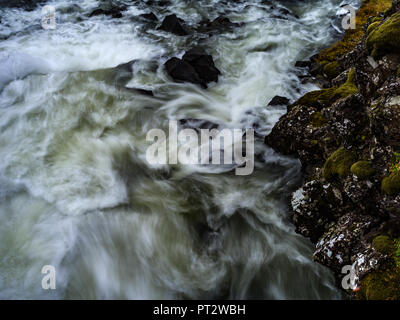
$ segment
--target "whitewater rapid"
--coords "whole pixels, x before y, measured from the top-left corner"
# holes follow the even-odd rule
[[[301,170],[298,160],[278,155],[262,142],[286,108],[265,106],[276,94],[293,100],[316,86],[302,83],[298,76],[303,71],[294,67],[295,61],[306,59],[330,43],[334,34],[333,20],[341,5],[338,0],[272,1],[174,0],[169,7],[147,6],[145,1],[119,1],[129,6],[120,20],[105,16],[87,17],[102,1],[47,1],[56,8],[57,26],[55,30],[41,29],[41,5],[32,11],[0,7],[0,298],[79,299],[337,299],[342,297],[329,270],[312,262],[312,243],[295,233],[289,220],[286,195],[302,181]],[[257,124],[256,157],[255,172],[250,176],[239,177],[225,168],[175,165],[155,167],[146,162],[146,133],[153,128],[167,129],[169,120],[200,119],[214,122],[225,128],[249,128]],[[172,56],[180,56],[194,45],[202,45],[213,57],[222,74],[219,81],[206,90],[192,84],[171,82],[162,65]],[[152,10],[160,19],[174,12],[190,26],[195,26],[204,18],[213,19],[222,14],[243,25],[232,30],[210,37],[199,34],[181,37],[157,30],[137,16]],[[44,290],[41,285],[43,265],[56,267],[57,290]],[[134,60],[125,83],[121,86],[117,80],[123,70],[117,66]],[[285,17],[270,9],[270,5],[290,9],[295,15]],[[153,90],[154,96],[146,95],[131,89]]]

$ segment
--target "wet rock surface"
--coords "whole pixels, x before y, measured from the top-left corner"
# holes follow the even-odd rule
[[[168,60],[165,64],[166,71],[175,81],[182,82],[188,82],[201,85],[203,88],[207,88],[207,83],[214,82],[218,82],[218,77],[221,73],[215,66],[212,56],[207,54],[202,48],[195,48],[187,51],[181,59],[174,57]]]
[[[285,105],[289,104],[290,100],[288,98],[280,96],[276,96],[269,102],[268,106],[270,106]]]
[[[211,21],[212,20],[202,20],[199,24],[199,25],[196,29],[197,32],[204,33],[212,33],[230,31],[234,30],[234,28],[239,27],[243,24],[237,23],[235,23],[231,22],[229,18],[222,16],[220,16],[215,19]]]
[[[184,26],[184,22],[183,20],[178,18],[175,14],[173,14],[165,17],[160,27],[159,26],[159,30],[161,30],[172,33],[179,36],[184,36],[189,34],[189,33],[188,29]]]
[[[104,15],[110,16],[113,18],[122,18],[122,12],[127,10],[127,7],[123,6],[118,6],[110,4],[106,5],[106,4],[92,11],[89,15],[89,17]]]
[[[152,12],[148,12],[150,13],[145,13],[140,15],[140,17],[141,17],[146,20],[151,21],[157,22],[158,20],[157,16]]]
[[[357,287],[349,291],[352,297],[363,299],[400,299],[400,287],[387,279],[399,279],[400,267],[398,255],[400,251],[400,190],[399,178],[400,148],[400,56],[395,46],[379,47],[379,54],[373,54],[367,44],[368,33],[348,54],[336,55],[332,61],[320,61],[316,56],[309,62],[299,62],[296,67],[309,67],[310,71],[326,89],[309,93],[288,107],[288,112],[281,118],[264,142],[282,154],[293,155],[300,159],[305,173],[305,184],[291,196],[292,219],[297,232],[309,238],[316,244],[314,259],[333,270],[340,281],[342,268],[347,265],[352,265],[356,276]],[[399,1],[394,1],[393,6],[378,23],[382,25],[400,11]],[[387,237],[391,249],[383,252],[374,245],[380,237]],[[380,39],[375,35],[376,46],[381,45]],[[373,19],[369,19],[364,30],[372,23]]]

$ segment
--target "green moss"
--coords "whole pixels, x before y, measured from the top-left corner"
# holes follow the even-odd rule
[[[385,235],[381,235],[374,238],[372,244],[377,251],[388,256],[387,262],[378,270],[371,272],[361,280],[360,289],[357,293],[357,298],[369,300],[396,300],[400,299],[400,270],[397,256],[400,250],[399,243],[400,243],[399,239],[393,239]]]
[[[354,82],[354,68],[349,73],[346,83],[339,87],[335,87],[331,88],[314,91],[312,91],[306,94],[294,103],[293,105],[302,105],[319,109],[330,105],[339,99],[344,98],[350,95],[358,93],[358,89]]]
[[[375,172],[370,163],[371,162],[365,161],[358,161],[351,166],[350,171],[359,178],[362,179],[366,179],[372,177]]]
[[[371,24],[377,22],[379,22],[383,20],[383,17],[380,17],[378,16],[371,19]]]
[[[328,122],[328,120],[319,112],[314,112],[310,117],[310,125],[312,125],[314,127],[321,127],[325,126]]]
[[[367,275],[361,282],[361,288],[358,297],[359,299],[374,300],[398,300],[400,297],[400,288],[398,284],[400,281],[400,273],[398,267],[390,267],[382,270],[375,271]]]
[[[400,66],[397,70],[397,76],[400,76]]]
[[[350,95],[358,93],[358,89],[354,82],[355,74],[355,73],[354,69],[351,69],[348,75],[346,83],[341,86],[335,90],[335,97],[342,98],[346,97]]]
[[[330,89],[325,89],[321,90],[313,91],[307,93],[296,102],[295,103],[295,104],[304,105],[310,107],[321,108],[329,103],[332,99],[334,95],[335,89],[336,88],[328,88]]]
[[[394,257],[395,261],[397,267],[400,268],[400,238],[399,238],[395,240],[395,247],[396,245],[395,253]]]
[[[368,36],[366,40],[366,45],[367,49],[371,54],[374,58],[378,58],[388,53],[396,53],[400,52],[400,13],[395,14],[378,27],[371,32]]]
[[[376,16],[379,12],[383,12],[387,9],[392,8],[392,0],[371,0],[367,1],[363,1],[361,6],[356,15],[356,29],[350,29],[346,30],[342,39],[320,53],[317,59],[319,61],[325,60],[329,61],[333,61],[342,56],[343,56],[353,50],[355,46],[359,43],[364,36],[364,31],[363,27],[367,22],[370,17]]]
[[[396,249],[396,246],[393,240],[388,236],[384,235],[381,235],[374,238],[372,244],[373,248],[379,252],[385,255],[392,255]]]
[[[371,23],[368,27],[366,32],[368,33],[366,34],[369,34],[374,30],[380,25],[380,21],[378,21]]]
[[[332,79],[336,77],[340,74],[340,66],[338,62],[336,61],[332,62],[331,62],[325,65],[323,71],[326,76],[330,79]]]
[[[351,166],[356,160],[356,155],[352,152],[343,148],[341,148],[336,151],[330,155],[330,156],[326,161],[322,170],[322,174],[325,179],[330,179],[334,177],[338,176],[342,178],[348,175],[350,171]]]
[[[394,172],[389,175],[389,176],[384,178],[382,182],[381,187],[382,191],[389,195],[394,195],[400,193],[400,172]]]

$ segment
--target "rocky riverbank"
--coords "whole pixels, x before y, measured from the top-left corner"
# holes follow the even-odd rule
[[[282,154],[298,157],[302,164],[305,175],[304,185],[291,196],[292,219],[298,233],[310,238],[315,244],[314,260],[332,269],[338,277],[338,285],[342,276],[342,267],[353,264],[356,277],[356,286],[348,293],[356,299],[400,299],[400,154],[400,53],[400,1],[385,1],[371,0],[364,2],[357,15],[357,28],[346,32],[342,40],[313,58],[308,64],[310,73],[321,83],[322,90],[309,92],[288,107],[287,114],[282,117],[266,139],[266,143]]]

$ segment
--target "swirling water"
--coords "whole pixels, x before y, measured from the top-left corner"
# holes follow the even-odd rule
[[[288,216],[287,195],[302,179],[298,160],[279,155],[262,143],[263,139],[286,109],[282,107],[264,107],[273,96],[282,95],[294,99],[316,86],[301,83],[294,62],[310,57],[332,41],[334,17],[340,8],[337,0],[273,1],[173,0],[170,6],[159,6],[142,1],[119,1],[129,7],[120,20],[105,16],[87,17],[102,1],[48,0],[56,9],[57,27],[54,31],[40,28],[41,6],[29,12],[19,8],[0,7],[0,91],[0,298],[77,299],[336,299],[342,297],[329,270],[313,262],[311,243],[295,233]],[[175,165],[155,167],[148,164],[145,157],[147,147],[146,134],[152,128],[168,129],[168,121],[191,118],[212,121],[226,128],[248,128],[257,122],[256,167],[251,176],[235,176],[234,171],[225,168]],[[197,45],[205,47],[222,73],[219,82],[206,90],[191,84],[173,83],[163,70],[163,63],[172,56],[180,56],[188,49]],[[210,37],[203,34],[181,37],[160,31],[137,16],[151,10],[160,18],[174,12],[192,27],[205,18],[213,19],[222,14],[242,26]],[[45,264],[56,267],[57,290],[43,290],[41,269]],[[282,16],[277,10],[286,7],[298,16]],[[149,96],[129,88],[152,90],[155,96]],[[132,70],[116,66],[135,60]],[[121,86],[117,80],[122,77],[127,81]]]

